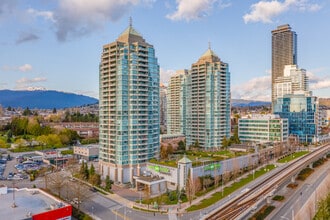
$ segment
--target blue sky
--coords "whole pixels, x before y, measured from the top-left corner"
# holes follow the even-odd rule
[[[318,97],[330,97],[330,0],[285,0],[261,1],[247,0],[243,1],[225,0],[34,0],[0,0],[0,89],[8,89],[19,90],[36,87],[88,95],[98,98],[98,68],[102,45],[115,41],[120,34],[128,25],[130,15],[133,19],[133,25],[150,44],[154,45],[161,70],[161,81],[166,84],[171,74],[180,69],[189,69],[208,48],[208,41],[219,58],[229,64],[231,75],[231,90],[233,98],[261,100],[270,100],[271,62],[271,31],[281,24],[289,24],[298,36],[298,66],[307,70],[310,78],[310,88]]]

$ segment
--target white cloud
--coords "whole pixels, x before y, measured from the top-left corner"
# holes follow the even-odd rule
[[[316,90],[321,89],[330,88],[330,78],[328,73],[325,77],[320,77],[313,73],[317,72],[322,71],[325,69],[323,68],[319,68],[321,69],[311,71],[307,71],[307,75],[309,79],[310,86],[310,90]]]
[[[19,70],[23,72],[30,71],[32,70],[32,65],[28,64],[24,64],[24,65],[18,67]]]
[[[17,66],[8,66],[6,65],[1,68],[4,71],[19,71],[24,72],[31,71],[33,68],[31,64],[23,64],[25,65]]]
[[[47,80],[47,78],[43,77],[38,77],[34,78],[30,78],[32,79],[26,78],[22,78],[16,81],[16,84],[15,89],[23,90],[28,89],[32,85],[42,82],[46,82]]]
[[[44,82],[48,80],[47,79],[43,77],[37,77],[35,78],[30,79],[26,78],[22,78],[16,81],[16,83],[21,84],[28,84],[40,82]]]
[[[160,68],[160,82],[164,84],[168,84],[170,79],[173,74],[175,74],[175,71],[173,70],[166,70],[162,68]]]
[[[42,11],[36,10],[32,8],[30,8],[27,10],[27,14],[28,13],[36,17],[41,17],[47,20],[49,20],[53,22],[55,22],[54,15],[55,14],[51,11]]]
[[[172,20],[185,20],[187,21],[194,20],[207,16],[210,12],[216,3],[217,4],[218,4],[220,9],[228,7],[231,5],[230,3],[221,1],[222,0],[193,0],[195,1],[189,0],[176,0],[177,6],[176,11],[171,14],[168,14],[166,17]]]
[[[321,9],[321,6],[317,4],[313,4],[308,0],[286,0],[282,2],[277,0],[274,0],[270,1],[260,1],[252,5],[251,6],[251,12],[247,14],[246,13],[243,17],[245,23],[252,22],[256,22],[271,23],[273,22],[273,18],[285,12],[290,10],[307,11],[316,11]]]
[[[330,79],[326,79],[324,80],[318,81],[314,83],[311,83],[310,86],[310,90],[315,90],[329,88],[330,90]]]
[[[133,7],[141,4],[143,5],[150,6],[153,2],[153,0],[84,0],[60,0],[58,9],[54,12],[54,16],[56,29],[56,33],[58,40],[63,41],[67,40],[69,38],[82,36],[87,34],[93,31],[101,28],[109,21],[114,22],[118,20],[130,11]]]
[[[254,78],[243,84],[239,85],[235,85],[231,90],[232,94],[232,98],[236,99],[255,100],[266,101],[270,101],[271,97],[271,77],[272,76],[268,75],[267,76],[263,76],[255,78]]]

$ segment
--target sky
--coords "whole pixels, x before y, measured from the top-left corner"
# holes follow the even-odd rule
[[[289,24],[298,36],[298,67],[306,69],[310,80],[310,88],[317,97],[330,97],[330,0],[246,0],[242,1],[226,0],[0,0],[0,89],[23,90],[30,88],[42,88],[86,95],[98,98],[99,84],[99,75],[98,68],[103,45],[115,41],[118,37],[129,25],[129,18],[132,17],[133,26],[148,42],[154,46],[160,67],[161,82],[166,84],[176,70],[189,69],[209,47],[219,56],[222,61],[228,63],[231,76],[231,88],[232,98],[238,99],[271,101],[271,31],[281,24]]]

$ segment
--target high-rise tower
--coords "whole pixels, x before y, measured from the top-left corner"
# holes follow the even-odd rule
[[[209,48],[199,59],[196,63],[192,64],[191,71],[189,75],[188,84],[187,118],[186,140],[187,146],[196,144],[198,142],[199,146],[206,149],[219,148],[222,146],[222,141],[224,137],[229,138],[230,134],[230,76],[228,64],[221,61],[219,57]]]
[[[109,175],[110,179],[123,183],[129,182],[133,182],[133,175],[139,175],[145,164],[150,158],[159,158],[159,133],[160,129],[159,122],[159,67],[153,46],[147,43],[143,38],[132,26],[131,21],[129,26],[118,38],[115,42],[103,46],[99,69],[100,99],[99,103],[100,125],[99,137],[100,145],[99,161],[101,175],[104,177]]]
[[[186,104],[187,106],[186,100],[187,96],[186,91],[188,72],[188,70],[178,70],[176,74],[171,77],[168,88],[168,94],[167,101],[168,105],[167,120],[167,134],[185,134],[186,124]]]
[[[287,24],[283,25],[276,27],[278,28],[272,31],[272,106],[274,107],[275,96],[274,91],[274,86],[275,80],[279,77],[283,77],[284,73],[284,69],[285,65],[297,65],[297,36],[295,32],[291,30],[291,27]]]

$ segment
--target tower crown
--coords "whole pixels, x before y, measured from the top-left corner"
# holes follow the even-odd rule
[[[133,27],[132,23],[132,19],[130,17],[129,25],[120,35],[117,40],[117,41],[124,42],[132,43],[133,42],[146,43],[141,34]]]

